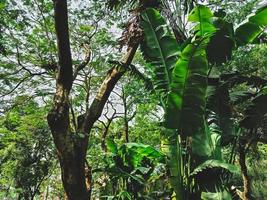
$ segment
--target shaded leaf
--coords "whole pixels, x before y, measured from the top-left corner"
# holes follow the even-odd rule
[[[245,111],[245,116],[243,120],[241,120],[240,125],[245,128],[248,129],[255,128],[260,124],[264,117],[267,113],[267,108],[266,104],[267,100],[267,86],[265,86],[257,95],[252,101],[252,103]]]
[[[110,140],[108,139],[106,143],[107,145],[107,149],[114,154],[116,154],[118,152],[118,148],[116,143],[112,140]]]
[[[224,20],[220,18],[213,22],[214,26],[218,29],[217,30],[212,37],[211,37],[207,47],[207,56],[210,63],[218,65],[225,62],[230,59],[231,59],[232,51],[235,46],[233,24],[229,23]]]

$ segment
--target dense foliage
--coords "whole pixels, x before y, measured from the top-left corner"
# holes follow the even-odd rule
[[[116,199],[120,200],[167,199],[187,200],[204,199],[239,199],[246,200],[267,198],[266,156],[267,150],[267,56],[267,6],[266,1],[250,0],[243,1],[143,0],[88,0],[84,1],[48,0],[0,0],[0,185],[0,199],[7,200],[60,199],[77,200]]]

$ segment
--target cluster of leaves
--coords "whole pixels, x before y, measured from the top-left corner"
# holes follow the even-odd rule
[[[52,144],[52,140],[48,126],[44,120],[46,109],[39,107],[36,102],[29,100],[29,97],[21,96],[16,99],[16,105],[7,112],[5,116],[0,118],[1,127],[0,144],[1,148],[0,153],[1,157],[0,162],[1,169],[0,171],[1,191],[5,191],[7,195],[11,195],[15,192],[25,199],[32,198],[36,195],[39,194],[41,185],[47,177],[55,164],[55,153]]]
[[[109,195],[103,194],[102,198],[104,197],[108,197],[112,199],[142,199],[151,198],[153,196],[158,194],[154,191],[147,191],[146,189],[152,184],[158,181],[164,181],[160,178],[164,173],[163,166],[164,156],[162,153],[150,146],[139,143],[128,143],[120,145],[116,144],[112,139],[107,141],[108,152],[105,156],[105,163],[104,168],[98,168],[93,171],[98,172],[102,172],[107,175],[112,183],[113,192],[113,196]],[[109,186],[107,184],[106,188]]]

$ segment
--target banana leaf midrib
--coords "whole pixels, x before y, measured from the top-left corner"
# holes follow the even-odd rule
[[[170,88],[171,80],[169,72],[167,68],[167,64],[165,60],[165,59],[161,46],[159,42],[159,38],[157,36],[156,31],[155,31],[153,26],[152,25],[151,21],[150,21],[149,17],[148,17],[146,12],[144,12],[147,20],[149,22],[148,25],[150,26],[150,30],[151,29],[153,34],[156,39],[156,43],[158,47],[161,57],[162,61],[163,61],[164,69],[165,72],[167,77],[168,85],[168,91],[170,91]]]
[[[199,6],[198,8],[197,6],[199,19],[200,21],[199,20],[200,30],[201,36],[203,36],[203,29],[202,25],[203,25],[202,21],[203,21],[201,17],[201,14]]]

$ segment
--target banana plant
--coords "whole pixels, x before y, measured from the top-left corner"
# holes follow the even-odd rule
[[[147,9],[141,14],[143,27],[145,35],[145,42],[142,46],[143,54],[148,63],[154,67],[155,77],[156,77],[155,88],[160,98],[162,104],[165,110],[165,119],[164,126],[166,127],[162,137],[162,149],[168,156],[167,165],[168,163],[171,184],[176,194],[176,199],[183,199],[182,178],[182,156],[180,143],[178,133],[186,135],[191,135],[202,125],[198,123],[203,119],[205,104],[205,92],[207,84],[206,75],[207,77],[208,65],[205,50],[208,40],[211,35],[216,29],[212,27],[211,21],[212,13],[207,7],[201,6],[195,8],[188,19],[196,23],[193,31],[196,32],[194,40],[183,48],[178,45],[167,25],[164,19],[159,12],[153,9]],[[193,125],[185,122],[190,118],[193,118]],[[209,29],[204,25],[210,24]]]
[[[98,170],[108,172],[113,182],[118,183],[122,182],[122,188],[117,192],[118,194],[114,195],[111,199],[145,199],[146,188],[149,183],[153,178],[153,174],[155,174],[156,169],[164,160],[164,155],[152,147],[151,146],[138,143],[128,143],[120,145],[116,144],[113,140],[107,140],[107,148],[110,156],[113,160],[113,163],[108,165],[103,169]],[[123,198],[126,194],[127,198]]]
[[[243,31],[242,35],[239,31],[245,28],[248,24],[255,23],[262,31],[266,25],[266,7],[259,9],[248,21],[241,24],[235,31],[231,24],[226,22],[218,17],[214,21],[214,16],[209,8],[203,5],[197,5],[191,12],[188,18],[194,25],[191,31],[193,34],[189,39],[189,43],[179,46],[166,22],[159,12],[153,9],[146,9],[141,14],[141,22],[144,32],[144,42],[142,46],[143,55],[149,66],[153,68],[155,74],[154,79],[155,91],[157,92],[165,112],[164,119],[164,127],[162,137],[162,149],[168,156],[167,164],[169,169],[171,183],[176,195],[176,199],[184,199],[183,177],[185,164],[189,168],[189,164],[183,163],[182,155],[181,138],[192,136],[195,138],[195,144],[201,145],[205,145],[209,139],[205,134],[205,121],[207,78],[209,65],[207,63],[219,64],[231,58],[232,51],[235,47],[246,44],[255,40],[261,34],[258,30]],[[222,38],[229,43],[227,51],[214,52],[214,48],[218,45],[218,41]],[[247,35],[248,39],[244,40],[244,35]]]

